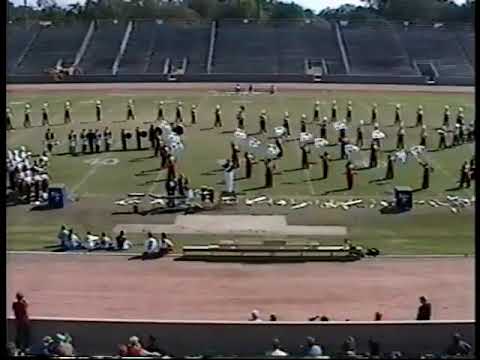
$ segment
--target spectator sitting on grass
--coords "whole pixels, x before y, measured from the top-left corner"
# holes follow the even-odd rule
[[[259,316],[259,312],[258,310],[254,310],[251,312],[251,316],[249,320],[250,321],[262,321]]]
[[[280,343],[279,339],[275,338],[272,342],[272,350],[267,352],[266,355],[267,356],[278,357],[285,357],[289,355],[289,354],[281,349]]]
[[[74,355],[74,349],[72,343],[72,338],[67,334],[63,334],[60,333],[56,334],[55,339],[56,345],[54,353],[58,356],[65,357],[73,357]]]
[[[68,231],[68,235],[63,250],[67,251],[72,250],[80,249],[81,248],[81,244],[79,236],[75,233],[74,232],[73,228]]]
[[[105,232],[102,232],[100,238],[100,247],[103,249],[108,250],[112,250],[114,249],[114,245],[111,239],[107,236]]]
[[[313,358],[317,357],[321,357],[323,354],[322,348],[317,344],[314,338],[310,336],[306,338],[306,344],[303,349],[303,356],[306,357],[313,357]]]
[[[446,352],[448,356],[455,356],[459,355],[462,356],[469,355],[472,349],[471,345],[462,339],[462,337],[459,333],[455,333],[452,338],[452,342],[449,346]]]
[[[119,234],[116,238],[116,250],[120,250],[118,251],[124,250],[128,250],[133,246],[131,242],[126,239],[125,233],[122,229]]]
[[[68,239],[69,233],[69,231],[67,230],[65,225],[62,225],[59,232],[57,236],[57,238],[59,242],[59,246],[63,248],[65,248],[65,245]]]
[[[167,237],[166,233],[163,232],[159,241],[159,251],[161,256],[165,255],[172,251],[173,249],[173,242]]]
[[[86,234],[86,235],[82,244],[84,248],[90,251],[94,250],[98,248],[100,244],[99,243],[99,237],[94,235],[93,236],[89,230]]]
[[[156,237],[150,232],[148,232],[146,241],[145,242],[145,247],[143,255],[143,258],[150,258],[154,257],[159,254],[159,243]]]

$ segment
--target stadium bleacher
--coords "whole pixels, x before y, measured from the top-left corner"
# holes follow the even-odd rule
[[[64,64],[70,65],[74,62],[76,54],[82,43],[88,29],[88,23],[76,23],[73,24],[42,26],[35,40],[29,49],[24,58],[15,70],[16,73],[23,74],[38,74],[44,72],[46,69],[54,67],[61,58]]]
[[[81,67],[83,74],[97,74],[101,75],[106,74],[112,75],[112,68],[119,51],[125,33],[126,27],[126,22],[116,22],[104,20],[102,21],[97,21],[96,28],[94,33],[79,65]]]
[[[411,65],[407,55],[397,39],[389,24],[380,20],[379,22],[361,23],[350,23],[346,26],[341,26],[346,51],[349,58],[352,74],[377,74],[400,75],[415,75],[415,72]]]
[[[24,25],[8,25],[7,27],[6,42],[7,40],[6,48],[6,52],[7,72],[10,73],[14,72],[17,63],[25,50],[30,43],[34,38],[39,30],[38,25],[32,25],[27,27]]]
[[[473,76],[473,68],[466,58],[465,53],[454,33],[444,26],[436,28],[431,25],[411,25],[406,26],[402,25],[396,25],[397,31],[404,47],[406,48],[411,58],[417,60],[430,61],[437,69],[439,76]]]

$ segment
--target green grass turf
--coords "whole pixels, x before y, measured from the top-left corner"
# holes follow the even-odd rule
[[[63,123],[63,102],[68,98],[72,103],[73,125],[51,126],[57,137],[64,142],[55,149],[54,154],[67,152],[66,136],[71,128],[78,130],[108,126],[112,129],[117,150],[119,146],[119,132],[122,127],[133,130],[137,126],[146,129],[149,125],[142,123],[156,118],[156,102],[164,99],[166,114],[171,120],[174,115],[175,101],[184,101],[184,113],[188,124],[190,104],[197,104],[199,113],[198,124],[187,128],[185,137],[186,151],[179,161],[179,169],[188,176],[194,188],[205,184],[222,191],[222,172],[211,172],[219,167],[215,160],[230,157],[229,143],[233,134],[221,134],[226,130],[233,130],[236,124],[235,115],[240,103],[247,106],[247,132],[258,131],[258,115],[262,109],[266,109],[270,118],[268,128],[280,126],[284,111],[289,111],[291,119],[290,125],[294,133],[299,132],[299,118],[302,113],[312,116],[314,100],[322,101],[321,115],[329,115],[331,101],[336,98],[340,117],[344,116],[347,99],[353,101],[353,123],[347,134],[354,139],[356,125],[360,119],[369,120],[372,102],[378,103],[380,124],[389,137],[385,142],[385,150],[393,149],[396,138],[396,127],[386,127],[393,122],[394,104],[402,103],[402,118],[407,126],[414,124],[416,107],[421,103],[424,107],[425,121],[430,130],[429,146],[436,149],[439,137],[433,129],[441,124],[444,104],[451,105],[453,122],[457,106],[464,106],[467,122],[474,117],[474,95],[461,94],[325,91],[314,93],[283,93],[275,95],[231,96],[222,93],[196,92],[147,92],[117,93],[113,91],[99,96],[103,102],[104,121],[100,124],[94,123],[95,113],[94,101],[98,95],[84,92],[8,94],[7,99],[14,112],[14,126],[19,129],[7,134],[8,147],[25,145],[35,153],[42,151],[43,128],[22,129],[24,102],[31,102],[34,125],[40,123],[40,110],[43,102],[49,101],[51,122]],[[115,206],[98,209],[95,202],[109,202],[113,199],[119,199],[129,192],[163,192],[163,182],[159,182],[165,175],[154,171],[138,176],[142,171],[158,168],[160,160],[148,158],[153,152],[146,150],[85,155],[73,158],[69,155],[55,156],[51,159],[52,182],[65,184],[82,198],[96,199],[91,208],[92,215],[85,221],[73,211],[69,216],[43,214],[33,216],[17,209],[8,213],[8,249],[39,249],[51,242],[61,223],[67,221],[79,230],[108,231],[119,221],[108,216]],[[353,238],[371,246],[376,246],[390,253],[472,253],[474,248],[473,236],[474,232],[473,211],[454,215],[450,213],[436,214],[441,210],[431,209],[431,214],[401,217],[402,221],[396,221],[398,216],[374,216],[368,221],[350,219],[351,212],[311,209],[300,212],[302,219],[311,218],[307,223],[324,224],[327,217],[333,223],[348,226]],[[275,177],[275,187],[269,190],[257,189],[265,184],[263,164],[255,165],[252,180],[237,180],[237,189],[250,195],[263,194],[292,198],[318,198],[327,191],[345,188],[344,167],[346,161],[332,161],[329,180],[316,180],[322,173],[320,162],[309,170],[290,171],[300,166],[300,153],[296,142],[285,143],[285,156],[278,165],[284,173]],[[391,198],[393,185],[403,185],[417,188],[421,182],[422,169],[419,165],[412,163],[397,169],[395,180],[381,185],[369,182],[384,175],[385,168],[359,171],[354,190],[331,193],[327,198]],[[431,189],[415,193],[415,198],[445,197],[447,189],[455,187],[461,163],[471,157],[474,145],[467,144],[460,147],[439,152],[429,152],[427,156],[435,170],[431,176]],[[137,120],[123,123],[111,123],[125,118],[126,102],[131,97],[135,98]],[[224,125],[223,130],[203,130],[213,125],[213,110],[216,104],[222,105]],[[407,128],[407,145],[417,145],[419,140],[419,128]],[[115,166],[91,165],[85,161],[112,159],[120,161]],[[178,243],[201,243],[208,240],[198,237],[184,237]],[[448,194],[471,196],[475,192],[471,190],[449,191]],[[333,160],[339,157],[338,147],[328,147]],[[338,133],[329,127],[328,135],[331,142],[335,141]],[[312,123],[308,129],[317,137],[319,131]],[[367,145],[371,127],[364,131]],[[129,147],[134,150],[136,143],[132,138]],[[319,161],[312,151],[310,160]],[[385,155],[381,155],[380,164],[385,160]],[[128,222],[143,222],[132,218]],[[92,121],[92,124],[80,124],[85,121]],[[360,210],[368,214],[374,210]],[[239,176],[245,171],[242,167]]]

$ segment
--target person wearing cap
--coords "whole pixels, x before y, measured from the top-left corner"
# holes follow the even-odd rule
[[[423,106],[421,105],[419,105],[417,110],[416,119],[416,123],[415,125],[416,127],[423,126],[423,117],[424,115],[423,110]]]
[[[378,113],[377,104],[375,103],[373,103],[371,113],[371,123],[375,123],[377,120]]]
[[[331,112],[331,122],[336,122],[337,118],[337,109],[336,100],[334,100],[332,101]]]
[[[161,121],[164,120],[164,110],[163,105],[164,107],[164,101],[160,101],[158,106],[157,115],[157,121]]]
[[[443,122],[443,126],[448,127],[450,126],[450,110],[448,105],[445,105],[444,110]]]
[[[191,125],[195,125],[197,122],[197,108],[195,104],[194,103],[191,107]]]
[[[67,100],[64,105],[64,124],[66,124],[71,123],[72,119],[71,118],[71,104],[69,100]]]
[[[446,354],[450,356],[469,356],[472,350],[472,346],[469,343],[464,340],[463,339],[460,333],[454,333],[452,337],[452,342],[448,347],[446,350]]]
[[[314,122],[318,122],[320,118],[320,101],[317,100],[315,103],[314,107],[313,116],[313,120]]]
[[[266,110],[262,110],[262,111],[259,118],[259,133],[264,134],[268,133],[267,132],[266,124],[267,122],[267,115]]]
[[[84,155],[87,151],[88,140],[87,137],[86,129],[82,129],[82,130],[80,133],[80,140],[82,148],[82,152]]]
[[[283,122],[282,126],[284,127],[286,135],[289,136],[291,135],[290,131],[289,120],[289,114],[290,113],[286,112],[284,114]]]
[[[451,147],[454,147],[460,145],[460,130],[461,126],[459,124],[455,124],[455,128],[453,131],[453,135],[452,140]]]
[[[182,103],[180,100],[177,104],[176,109],[175,122],[178,123],[183,123],[183,118]]]
[[[45,102],[42,106],[42,126],[48,126],[49,124],[49,119],[48,106],[48,102]]]
[[[420,136],[420,140],[419,145],[422,146],[427,147],[427,129],[426,125],[423,124],[421,129]]]
[[[221,116],[221,109],[220,105],[216,105],[215,114],[214,113],[215,119],[214,124],[214,128],[218,127],[222,127],[223,126]]]
[[[15,343],[18,348],[22,350],[29,348],[30,342],[30,323],[28,313],[28,304],[21,292],[16,292],[16,300],[13,302],[12,307],[15,317],[16,332]]]
[[[100,100],[96,100],[95,108],[96,114],[96,121],[98,122],[102,121],[102,104]]]
[[[300,124],[301,125],[300,128],[300,132],[303,133],[307,132],[306,119],[306,115],[304,114],[302,114]]]
[[[326,141],[327,137],[327,124],[328,120],[327,117],[323,117],[323,119],[321,123],[320,124],[320,138],[325,139]]]
[[[346,115],[346,122],[350,123],[352,120],[352,114],[353,110],[352,106],[352,102],[350,100],[347,102]]]
[[[12,116],[13,118],[12,112],[10,107],[7,107],[6,110],[6,127],[7,131],[14,130],[14,128],[12,124]]]
[[[129,99],[127,105],[127,113],[126,120],[135,120],[134,105],[133,99]]]
[[[358,128],[357,126],[356,135],[357,133],[356,142],[356,146],[360,148],[362,148],[364,144],[363,135],[363,129],[364,121],[362,120],[361,119]]]
[[[308,336],[306,339],[306,344],[303,349],[303,356],[306,357],[312,358],[319,357],[323,355],[323,351],[321,347],[321,346],[316,343],[315,338]]]
[[[395,108],[394,123],[395,124],[399,124],[401,122],[401,118],[400,109],[401,108],[400,104],[397,104]]]
[[[272,349],[266,353],[266,356],[273,357],[284,357],[289,356],[289,354],[281,349],[281,347],[279,339],[275,338],[272,342]]]
[[[31,126],[31,107],[29,103],[28,102],[25,106],[24,115],[24,120],[23,124],[24,128],[30,128]]]

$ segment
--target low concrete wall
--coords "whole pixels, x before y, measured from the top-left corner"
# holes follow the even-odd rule
[[[184,82],[224,82],[233,83],[237,82],[248,83],[314,83],[314,76],[302,74],[189,74],[170,76],[162,74],[140,74],[138,75],[84,75],[76,77],[72,77],[60,82],[54,80],[50,77],[46,75],[11,75],[7,76],[7,84],[32,84],[55,83],[126,83],[159,82],[179,83]],[[423,76],[393,76],[371,75],[326,75],[322,77],[320,82],[327,83],[362,84],[390,84],[423,85],[427,85],[427,78]],[[474,79],[462,77],[437,78],[437,85],[464,86],[470,86],[474,85]]]
[[[127,342],[129,337],[135,335],[142,338],[150,334],[156,336],[161,346],[176,356],[183,356],[189,354],[214,354],[250,356],[264,354],[269,348],[272,338],[278,337],[283,345],[293,356],[304,343],[306,336],[315,336],[329,354],[339,351],[341,344],[348,335],[356,338],[359,351],[367,351],[370,337],[380,342],[382,352],[398,350],[413,355],[424,352],[436,352],[445,350],[451,340],[452,333],[459,332],[475,347],[475,326],[473,321],[389,322],[289,322],[262,322],[258,323],[244,322],[203,322],[135,321],[37,318],[32,320],[33,342],[39,342],[45,335],[53,335],[58,332],[68,332],[74,339],[75,346],[79,354],[88,355],[94,354],[107,355],[116,353],[118,344]],[[7,335],[10,340],[14,337],[14,321],[9,318],[7,326]]]

